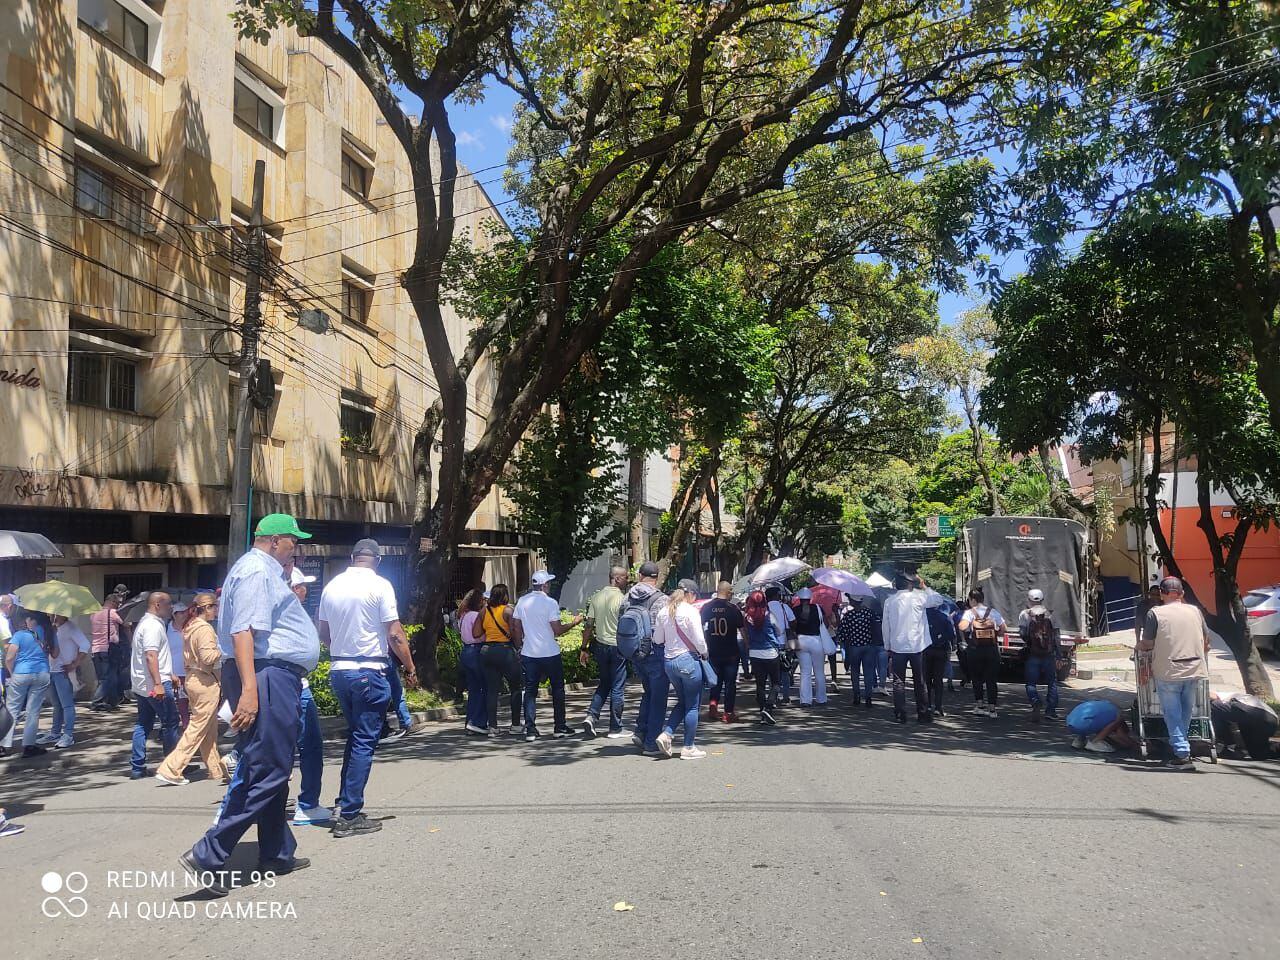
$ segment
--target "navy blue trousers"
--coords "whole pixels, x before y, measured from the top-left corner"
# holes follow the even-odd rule
[[[299,733],[301,677],[282,666],[268,663],[259,665],[256,671],[259,711],[253,725],[237,738],[239,759],[225,796],[218,822],[193,846],[196,864],[203,870],[222,870],[236,845],[252,824],[258,828],[259,861],[293,861],[296,845],[286,814],[290,780]],[[222,693],[235,711],[242,691],[239,672],[234,661],[225,662],[222,675]]]

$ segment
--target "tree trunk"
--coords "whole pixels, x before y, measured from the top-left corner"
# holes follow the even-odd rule
[[[1270,220],[1271,210],[1247,207],[1232,217],[1228,225],[1229,252],[1235,273],[1240,307],[1245,319],[1257,367],[1257,384],[1267,401],[1269,419],[1273,430],[1280,434],[1280,327],[1276,322],[1276,283],[1267,284],[1256,273],[1256,259],[1253,248],[1252,224],[1257,221],[1268,259],[1276,259],[1276,231]]]
[[[1198,525],[1206,536],[1213,566],[1216,613],[1206,615],[1207,624],[1221,636],[1236,660],[1246,690],[1251,694],[1268,699],[1275,699],[1272,684],[1250,635],[1246,610],[1240,597],[1236,575],[1239,561],[1252,524],[1247,517],[1238,521],[1228,550],[1217,530],[1211,498],[1210,482],[1202,471],[1198,474],[1197,491],[1199,510]]]
[[[989,464],[985,455],[985,439],[977,416],[976,401],[967,383],[961,383],[959,389],[970,431],[972,451],[988,501],[992,516],[1003,516],[1002,505],[994,483]]]
[[[1051,450],[1047,442],[1041,442],[1038,446],[1039,459],[1048,484],[1050,506],[1055,516],[1080,522],[1088,528],[1091,520],[1086,513],[1077,506],[1071,493],[1053,461]]]
[[[628,566],[633,569],[645,559],[646,555],[644,515],[644,483],[646,459],[643,454],[635,450],[629,450],[628,456],[627,516],[629,531]]]
[[[695,471],[691,474],[687,471],[681,476],[689,476],[688,482],[681,484],[682,490],[678,490],[672,504],[672,511],[676,518],[673,528],[672,541],[668,546],[666,554],[659,563],[659,583],[664,583],[672,568],[678,568],[690,533],[696,528],[712,477],[719,468],[719,444],[714,444],[711,451],[702,457]]]

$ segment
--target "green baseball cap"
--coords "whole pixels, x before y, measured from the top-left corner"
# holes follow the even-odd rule
[[[300,539],[310,539],[312,535],[300,530],[294,517],[288,514],[276,513],[262,517],[255,530],[255,536],[290,536]]]

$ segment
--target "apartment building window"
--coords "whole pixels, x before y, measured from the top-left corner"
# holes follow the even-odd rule
[[[368,199],[372,172],[368,166],[350,149],[344,147],[342,154],[341,170],[342,182],[344,188],[362,198]]]
[[[373,437],[376,415],[373,398],[355,391],[343,390],[341,395],[340,412],[340,442],[344,452],[374,453]]]
[[[80,210],[98,219],[109,220],[136,232],[142,232],[144,203],[142,190],[118,177],[78,159],[75,171],[75,206]]]
[[[144,338],[122,331],[99,327],[74,317],[70,321],[68,357],[68,400],[74,403],[106,409],[133,413],[138,411],[139,365],[151,355],[140,347]]]
[[[342,284],[342,314],[344,322],[356,324],[366,328],[370,325],[370,317],[373,295],[374,277],[344,265]]]
[[[273,105],[253,90],[238,77],[234,82],[234,115],[236,119],[269,140],[275,140],[275,111]]]
[[[149,61],[150,51],[150,25],[141,17],[117,0],[79,0],[79,18],[91,28],[108,39],[125,52],[144,63]]]
[[[133,412],[137,411],[137,365],[131,361],[97,352],[91,348],[73,343],[68,354],[68,398],[71,402],[105,409]]]

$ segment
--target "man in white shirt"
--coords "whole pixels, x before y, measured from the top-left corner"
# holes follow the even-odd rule
[[[53,714],[50,738],[56,748],[62,749],[74,745],[75,714],[76,670],[89,657],[90,642],[76,624],[65,617],[54,615],[51,620],[56,629],[57,646],[55,656],[50,658],[50,676],[53,689]]]
[[[895,719],[901,724],[907,723],[905,681],[907,665],[911,667],[917,719],[921,724],[933,722],[924,682],[923,653],[931,642],[926,613],[926,609],[943,604],[942,596],[924,587],[918,577],[899,575],[895,580],[896,592],[885,601],[883,619],[884,642],[889,653],[892,678],[892,689]]]
[[[398,669],[391,653],[406,667],[406,681],[411,688],[418,684],[413,661],[399,617],[394,589],[389,581],[377,574],[382,549],[374,539],[361,539],[353,549],[351,566],[324,586],[318,612],[320,642],[331,649],[330,682],[348,724],[348,741],[341,773],[341,786],[331,832],[340,839],[379,831],[382,823],[363,814],[364,794],[391,695],[388,671]]]
[[[173,750],[179,738],[179,725],[174,688],[173,667],[166,625],[172,614],[172,601],[167,593],[158,590],[148,595],[147,608],[133,633],[131,657],[131,689],[137,705],[137,718],[133,732],[130,775],[133,780],[149,776],[145,766],[147,740],[160,722],[164,756]],[[171,779],[157,775],[157,779],[169,785],[185,785],[186,778]]]
[[[576,732],[566,723],[564,676],[558,637],[584,621],[580,614],[568,623],[561,623],[559,603],[547,593],[547,585],[556,578],[547,571],[537,571],[532,576],[532,589],[517,602],[511,621],[513,642],[522,643],[521,659],[525,682],[524,707],[525,741],[534,742],[540,737],[536,725],[536,703],[538,687],[542,679],[549,678],[553,703],[554,737],[561,738],[571,736]]]

